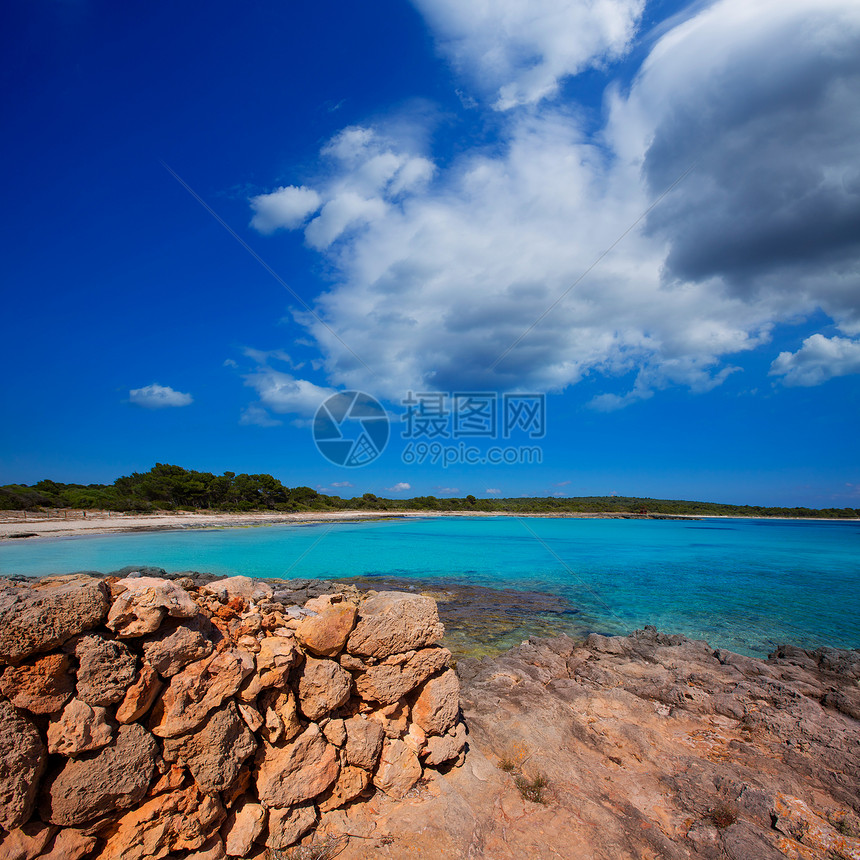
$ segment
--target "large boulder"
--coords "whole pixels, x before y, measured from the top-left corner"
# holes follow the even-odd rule
[[[422,775],[422,770],[418,757],[403,741],[396,739],[385,739],[378,767],[373,777],[373,784],[387,795],[398,799],[403,797],[415,784]]]
[[[96,753],[77,759],[69,759],[60,770],[47,779],[43,787],[40,808],[42,819],[63,826],[72,826],[85,823],[105,814],[130,807],[139,802],[146,792],[154,772],[158,747],[153,737],[139,724],[120,726],[115,742]]]
[[[31,721],[19,712],[8,701],[0,700],[0,828],[8,831],[13,830],[28,820],[32,812],[39,781],[45,767],[46,751],[38,731]]]
[[[355,716],[345,721],[347,740],[345,750],[346,759],[349,764],[368,770],[373,770],[377,764],[385,737],[384,727],[377,721],[365,719],[361,716]]]
[[[7,666],[0,679],[0,690],[15,706],[37,714],[51,714],[59,711],[72,695],[74,688],[73,680],[69,670],[69,658],[63,654],[56,653],[42,656],[28,661],[18,666]]]
[[[244,678],[253,671],[252,665],[239,651],[231,650],[215,654],[204,660],[193,663],[172,677],[170,684],[156,704],[151,719],[151,729],[155,735],[165,738],[174,737],[193,731],[204,721],[208,713],[237,692]]]
[[[226,815],[217,795],[202,794],[199,787],[193,784],[186,789],[157,796],[124,815],[108,831],[106,844],[98,860],[159,860],[174,851],[194,850],[203,846]]]
[[[112,741],[114,732],[113,727],[107,722],[107,712],[104,707],[92,706],[78,699],[72,699],[66,706],[63,711],[49,722],[47,733],[48,751],[53,754],[59,754],[72,757],[104,747]]]
[[[76,687],[77,691],[77,698],[92,706],[107,706],[121,701],[126,696],[126,691],[135,679],[137,658],[123,643],[96,635],[87,635],[80,638],[75,645],[74,653],[79,662]]]
[[[412,705],[411,715],[414,722],[428,735],[441,735],[448,731],[456,722],[459,711],[459,699],[460,687],[459,680],[454,670],[448,669],[440,675],[427,681]]]
[[[214,648],[210,637],[215,635],[214,629],[202,615],[183,623],[164,624],[157,632],[143,639],[143,650],[146,661],[163,677],[168,678],[178,673],[190,663],[199,661],[209,656]]]
[[[163,752],[165,760],[187,766],[199,786],[209,793],[225,790],[233,783],[244,761],[256,751],[257,743],[240,715],[233,700],[212,712],[202,727],[193,733],[176,738],[169,738],[164,741]]]
[[[317,720],[348,701],[352,688],[352,676],[332,660],[308,657],[299,680],[299,697],[301,710],[309,720]]]
[[[357,610],[354,604],[342,600],[338,601],[330,596],[324,596],[308,601],[304,608],[313,611],[314,615],[307,615],[300,620],[295,633],[307,651],[318,656],[334,656],[341,652],[355,624]]]
[[[328,744],[316,723],[312,723],[297,739],[281,748],[264,744],[257,754],[257,790],[260,801],[267,806],[281,808],[304,802],[317,796],[335,782],[339,767],[337,759],[336,748]]]
[[[347,640],[347,652],[355,655],[382,658],[435,644],[441,640],[444,634],[444,628],[439,619],[436,603],[432,598],[400,592],[381,592],[365,599],[359,607],[358,622]]]
[[[71,637],[96,627],[105,617],[109,604],[109,591],[103,581],[94,578],[76,576],[33,585],[4,588],[0,596],[0,662],[18,662],[33,654],[49,651],[63,644]]]
[[[263,600],[272,598],[274,592],[272,586],[265,582],[241,575],[236,575],[202,585],[200,591],[206,593],[211,594],[223,602],[227,602],[231,598],[238,597],[248,601],[253,600]]]
[[[186,591],[171,581],[152,577],[133,577],[120,580],[114,586],[124,588],[112,605],[108,614],[107,626],[122,638],[142,636],[157,630],[165,616],[188,618],[197,614],[198,607]]]
[[[360,698],[386,704],[393,704],[425,681],[432,675],[449,665],[451,654],[446,648],[432,647],[419,650],[407,658],[403,655],[397,655],[387,658],[382,664],[371,666],[356,678],[356,688]]]

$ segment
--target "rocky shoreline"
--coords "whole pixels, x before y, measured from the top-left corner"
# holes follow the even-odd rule
[[[733,860],[860,860],[860,652],[782,647],[764,662],[649,629],[624,637],[534,638],[495,658],[453,660],[444,647],[435,601],[415,593],[362,591],[345,583],[151,576],[161,571],[124,570],[106,579],[85,575],[0,585],[0,857],[27,860],[294,858],[444,858],[614,860],[618,858],[729,858]]]

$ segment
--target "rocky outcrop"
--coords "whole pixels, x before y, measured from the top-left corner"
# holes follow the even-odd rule
[[[190,578],[175,580],[128,571],[124,578],[70,577],[29,585],[0,583],[0,611],[9,630],[26,631],[14,640],[0,635],[0,857],[51,860],[139,860],[154,858],[223,860],[227,857],[261,857],[311,836],[321,816],[362,804],[376,792],[403,797],[431,767],[448,767],[463,760],[465,731],[458,722],[459,688],[450,666],[451,654],[437,644],[442,632],[433,600],[415,595],[374,592],[362,601],[354,588],[321,595],[317,586],[259,582],[242,576],[201,584]],[[430,733],[410,718],[415,702],[420,713],[446,714]],[[303,605],[282,602],[296,593],[304,596]],[[446,724],[452,713],[460,735]]]

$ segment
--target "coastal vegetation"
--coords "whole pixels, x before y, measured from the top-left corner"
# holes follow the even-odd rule
[[[666,515],[841,518],[860,518],[860,508],[835,508],[779,507],[621,496],[561,497],[477,498],[473,495],[457,498],[422,496],[406,499],[390,499],[367,493],[353,499],[330,495],[305,486],[289,488],[270,474],[239,474],[227,471],[220,475],[159,463],[148,471],[118,478],[111,484],[69,484],[46,479],[31,485],[13,484],[0,486],[0,510],[26,510],[72,509],[147,512],[181,510],[305,512],[310,511],[380,510],[426,510],[476,512],[561,514],[568,513],[644,513]]]

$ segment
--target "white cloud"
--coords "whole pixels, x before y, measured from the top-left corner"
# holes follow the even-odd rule
[[[561,80],[588,67],[622,55],[628,48],[645,4],[643,0],[596,0],[592,2],[571,2],[567,0],[495,0],[491,2],[464,2],[460,0],[412,0],[434,31],[440,48],[458,71],[475,81],[479,89],[490,96],[498,109],[506,110],[519,105],[535,103],[555,93]]]
[[[180,407],[189,405],[193,402],[193,398],[190,394],[177,391],[170,387],[154,383],[141,388],[129,390],[129,403],[149,409],[157,409],[171,407]]]
[[[257,392],[261,406],[278,414],[294,414],[308,418],[313,416],[322,402],[336,392],[332,389],[319,386],[307,380],[298,379],[287,373],[274,370],[268,367],[261,368],[245,376],[245,383]]]
[[[411,485],[406,482],[398,482],[391,487],[385,488],[387,492],[392,492],[397,493],[406,491],[411,489]]]
[[[279,188],[272,192],[251,198],[250,204],[255,213],[250,225],[263,234],[271,234],[280,228],[295,229],[303,224],[308,217],[320,208],[321,202],[319,194],[312,189],[304,187],[289,186]]]
[[[437,492],[445,494],[455,494],[459,492],[459,488],[445,487],[433,487]]]
[[[489,488],[484,490],[485,494],[488,494],[497,495],[501,494],[501,490],[497,488]]]
[[[348,481],[342,481],[340,482],[332,482],[332,486],[336,488],[351,488],[355,485]]]
[[[247,406],[241,414],[239,423],[242,425],[267,427],[282,426],[283,422],[273,417],[260,405],[252,403]]]
[[[324,252],[338,275],[316,309],[326,324],[300,315],[323,352],[322,367],[330,383],[400,400],[407,390],[561,390],[585,378],[635,376],[628,392],[599,395],[590,404],[597,409],[620,408],[673,385],[706,392],[737,370],[726,359],[767,343],[774,325],[824,309],[847,335],[860,333],[860,303],[856,287],[860,256],[860,180],[855,151],[860,129],[860,49],[860,7],[851,0],[721,0],[671,30],[657,42],[628,95],[612,94],[603,134],[588,138],[576,113],[559,107],[506,113],[496,148],[466,151],[442,169],[416,148],[415,138],[358,126],[345,129],[322,150],[321,178],[313,184],[323,205],[304,230],[308,243]],[[493,29],[484,39],[482,5],[416,0],[459,58],[489,69]],[[537,49],[557,4],[543,2],[520,29],[540,74],[534,80],[511,74],[514,41],[502,41],[494,86],[515,82],[522,100],[536,100],[547,83],[574,69],[574,60],[550,61]],[[579,277],[693,164],[693,171],[583,279]],[[626,44],[625,25],[619,24],[616,38],[594,37],[582,63]],[[524,14],[518,2],[497,3],[512,34]],[[632,15],[640,7],[595,3],[595,16]],[[557,300],[559,304],[507,353],[512,344]],[[346,350],[332,329],[365,364]]]
[[[820,334],[814,334],[804,340],[800,349],[794,353],[786,351],[780,353],[771,366],[770,374],[782,377],[783,384],[790,386],[816,386],[834,377],[860,373],[860,341],[836,336],[828,338]]]

